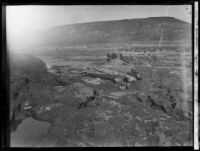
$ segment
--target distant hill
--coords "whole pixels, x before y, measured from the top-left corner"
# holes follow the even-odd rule
[[[191,42],[191,24],[175,18],[171,17],[149,17],[151,18],[132,19],[105,21],[93,22],[72,24],[68,25],[60,26],[52,28],[38,34],[36,39],[32,40],[35,44],[44,45],[56,46],[81,45],[96,44],[119,43],[127,43],[150,42],[160,41],[169,42]]]

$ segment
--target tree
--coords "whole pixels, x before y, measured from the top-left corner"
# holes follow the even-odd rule
[[[116,57],[117,59],[117,54],[113,52],[112,55],[111,59],[112,57],[113,61]]]
[[[106,57],[107,55],[107,62],[111,60],[111,54],[109,53],[107,53]]]
[[[123,60],[123,55],[121,53],[119,54],[120,60]]]

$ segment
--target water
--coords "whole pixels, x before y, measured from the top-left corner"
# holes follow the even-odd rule
[[[11,137],[10,146],[13,147],[39,147],[44,146],[44,144],[46,140],[46,136],[47,132],[49,129],[51,125],[50,123],[39,121],[35,120],[31,118],[27,118],[19,125],[16,131],[11,133]]]
[[[84,67],[82,68],[87,67],[91,65],[93,61],[89,60],[90,61],[84,60],[86,61],[80,60],[73,60],[73,58],[68,60],[66,59],[68,58],[60,58],[50,57],[46,57],[36,56],[45,62],[47,67],[48,68],[49,68],[54,65],[61,65],[59,66],[66,65],[80,68],[82,67]]]

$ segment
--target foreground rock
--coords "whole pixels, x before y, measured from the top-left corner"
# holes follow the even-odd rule
[[[26,116],[25,112],[24,107],[27,107],[29,105],[33,106],[37,106],[39,104],[43,104],[47,103],[52,102],[53,94],[53,90],[50,88],[55,85],[65,84],[65,83],[61,81],[54,75],[47,72],[47,69],[45,63],[41,60],[29,54],[11,54],[9,59],[10,61],[10,113],[11,129],[14,130],[16,129],[18,124],[16,123],[21,123],[21,122]]]

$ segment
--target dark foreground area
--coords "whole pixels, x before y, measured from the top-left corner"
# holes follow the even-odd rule
[[[192,138],[193,134],[192,129],[192,113],[190,105],[191,101],[184,103],[185,99],[190,97],[184,96],[184,90],[182,87],[182,80],[174,73],[170,73],[169,69],[162,68],[153,72],[151,67],[136,66],[136,70],[142,78],[137,78],[131,82],[115,82],[119,79],[115,78],[101,78],[104,76],[85,74],[85,70],[76,69],[66,66],[55,66],[48,70],[43,61],[32,55],[26,54],[12,54],[10,57],[10,85],[11,89],[10,94],[11,98],[10,102],[11,146],[25,146],[40,147],[44,146],[61,147],[67,147],[74,146],[78,147],[91,146],[192,146]],[[124,83],[129,86],[125,88]],[[24,133],[23,137],[20,133]]]

